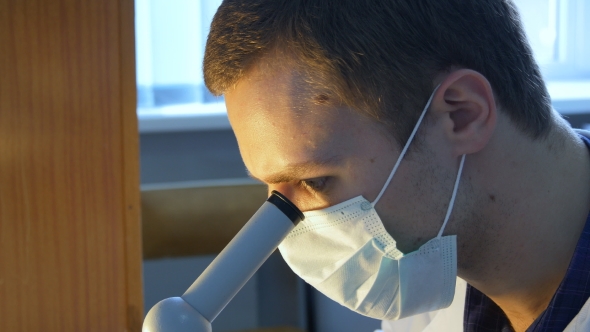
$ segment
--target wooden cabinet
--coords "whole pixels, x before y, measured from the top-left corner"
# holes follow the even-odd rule
[[[0,331],[140,331],[143,314],[141,272],[141,234],[139,214],[139,184],[138,141],[135,93],[134,18],[133,0],[0,0]]]

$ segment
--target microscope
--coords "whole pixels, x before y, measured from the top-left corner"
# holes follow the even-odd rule
[[[274,190],[267,200],[182,296],[165,299],[157,303],[148,313],[143,323],[142,332],[212,332],[211,323],[278,246],[287,235],[304,217],[303,213],[283,195]]]

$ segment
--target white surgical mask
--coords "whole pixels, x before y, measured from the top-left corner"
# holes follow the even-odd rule
[[[456,235],[442,236],[452,210],[465,158],[462,156],[452,195],[443,224],[437,236],[423,245],[416,251],[404,254],[396,248],[396,242],[386,230],[374,208],[393,177],[430,105],[435,89],[381,191],[373,203],[360,196],[322,210],[304,212],[305,217],[280,244],[279,249],[283,257],[294,272],[326,296],[356,312],[376,319],[393,320],[448,307],[453,299],[456,280]]]

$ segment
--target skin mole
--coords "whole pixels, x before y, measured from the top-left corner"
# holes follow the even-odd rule
[[[327,95],[323,94],[317,94],[313,99],[315,103],[319,105],[326,104],[328,103],[329,99],[329,98]]]

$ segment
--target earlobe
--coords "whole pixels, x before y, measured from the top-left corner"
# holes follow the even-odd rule
[[[497,112],[495,99],[489,81],[481,74],[475,71],[467,69],[459,69],[448,75],[441,83],[432,102],[434,107],[442,118],[444,122],[445,135],[452,145],[452,149],[456,155],[476,153],[485,147],[490,140],[495,128]]]

